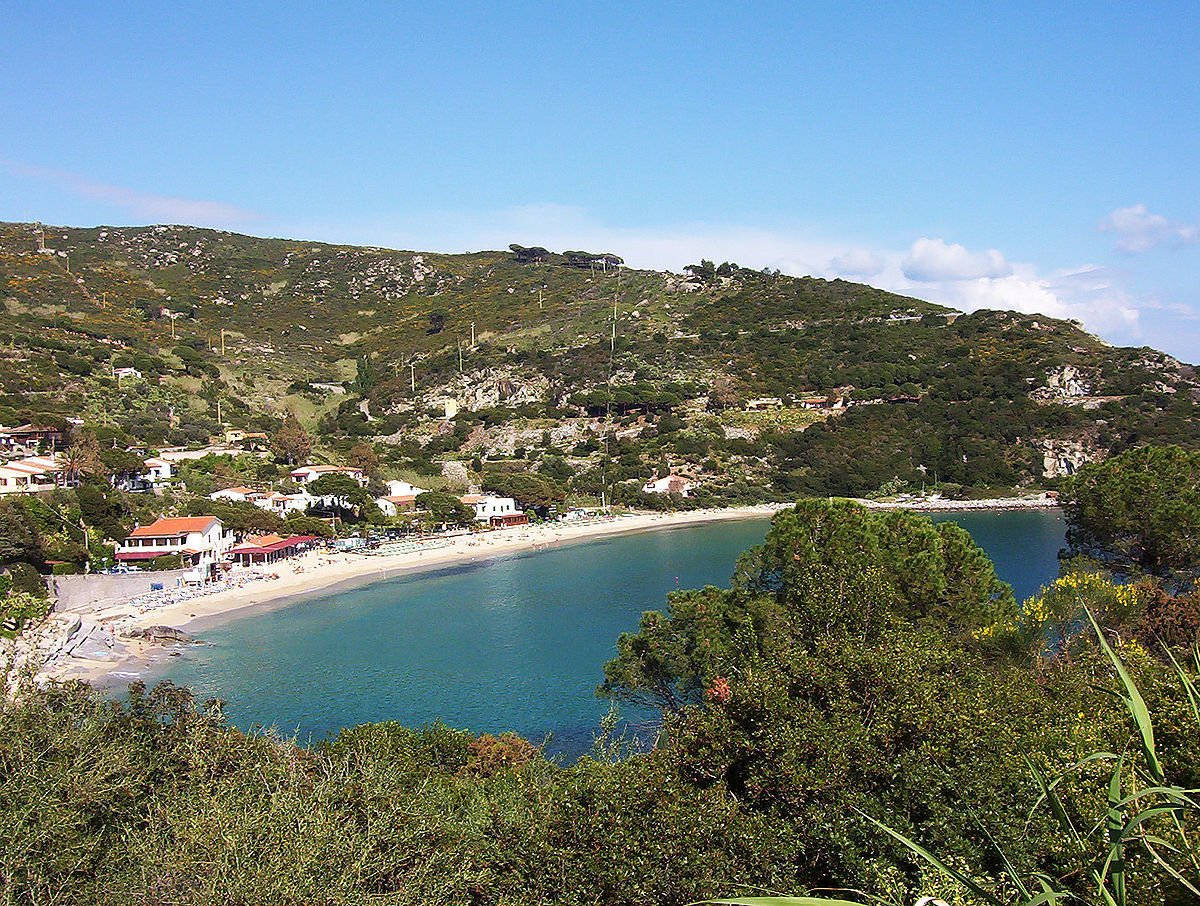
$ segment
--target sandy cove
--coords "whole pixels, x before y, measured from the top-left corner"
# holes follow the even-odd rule
[[[129,603],[113,604],[95,609],[77,608],[72,612],[102,645],[75,645],[75,654],[56,656],[38,674],[47,678],[78,678],[98,684],[128,682],[152,660],[161,657],[165,646],[125,637],[131,632],[151,626],[174,626],[191,634],[265,606],[280,605],[340,588],[406,575],[491,561],[500,558],[624,533],[665,529],[717,521],[770,517],[781,505],[754,506],[664,513],[641,513],[581,523],[545,523],[450,537],[441,547],[384,555],[312,551],[297,557],[233,574],[229,586],[161,606],[133,606]],[[102,646],[111,652],[102,657],[93,657]]]
[[[608,517],[579,524],[546,523],[430,540],[440,546],[388,555],[312,552],[263,567],[236,571],[222,586],[183,593],[192,596],[176,602],[140,604],[128,602],[93,608],[77,608],[70,614],[56,617],[80,618],[82,643],[63,644],[63,633],[70,634],[71,628],[47,633],[43,645],[51,650],[38,675],[47,678],[80,678],[100,685],[130,681],[150,662],[168,655],[168,646],[128,637],[129,633],[152,626],[172,626],[194,635],[206,628],[266,606],[280,606],[332,590],[416,573],[456,567],[618,534],[670,528],[716,521],[765,518],[789,504],[767,505]],[[1057,507],[1057,500],[1045,495],[975,501],[924,500],[890,501],[858,500],[870,509],[910,509],[922,511],[962,511]],[[175,589],[162,594],[163,599],[179,596]]]

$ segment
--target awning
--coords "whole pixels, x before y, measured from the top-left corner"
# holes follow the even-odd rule
[[[295,547],[301,544],[316,540],[316,536],[294,536],[262,545],[255,544],[251,542],[244,542],[231,549],[230,553],[235,556],[242,555],[261,555]]]

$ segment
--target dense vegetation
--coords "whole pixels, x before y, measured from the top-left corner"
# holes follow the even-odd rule
[[[678,469],[699,480],[699,504],[949,486],[958,495],[1045,484],[1084,461],[1156,441],[1200,448],[1193,369],[1150,349],[1112,349],[1074,324],[1034,315],[981,311],[966,315],[861,285],[783,275],[702,261],[683,276],[627,269],[614,254],[516,247],[506,252],[442,255],[264,239],[183,227],[47,229],[42,253],[32,225],[0,224],[0,424],[28,421],[57,424],[76,416],[109,433],[119,448],[203,443],[226,427],[268,433],[278,462],[343,461],[365,444],[388,473],[435,475],[447,459],[469,464],[477,483],[497,465],[552,477],[575,498],[673,506],[681,501],[639,496],[645,480]],[[753,398],[779,398],[782,409],[745,411]]]
[[[664,710],[664,737],[653,753],[633,754],[609,734],[576,766],[554,766],[516,736],[476,737],[437,725],[418,730],[385,724],[350,729],[312,749],[230,728],[216,703],[200,706],[181,688],[134,689],[126,702],[105,701],[77,684],[28,690],[0,710],[0,883],[7,902],[194,903],[686,903],[720,894],[853,888],[902,903],[932,893],[958,904],[968,896],[863,817],[870,816],[927,846],[1009,897],[1006,876],[1043,874],[1086,900],[1096,892],[1087,870],[1107,851],[1101,835],[1086,834],[1074,845],[1047,809],[1028,810],[1039,794],[1036,777],[1061,776],[1055,800],[1085,831],[1104,816],[1105,802],[1092,794],[1114,769],[1112,761],[1076,763],[1093,752],[1137,749],[1110,660],[1087,634],[1052,629],[1077,625],[1085,604],[1106,630],[1158,720],[1157,745],[1174,785],[1200,787],[1200,739],[1170,661],[1200,640],[1200,610],[1155,582],[1123,587],[1079,564],[1022,609],[965,532],[909,514],[874,515],[851,503],[804,501],[777,518],[763,546],[746,553],[729,589],[708,588],[671,594],[667,613],[649,613],[606,668],[603,695],[658,703]],[[1189,895],[1132,845],[1122,862],[1131,904],[1183,904]],[[1195,811],[1182,815],[1185,833],[1196,836]],[[1162,813],[1145,826],[1167,834]],[[1167,611],[1175,636],[1157,632]]]

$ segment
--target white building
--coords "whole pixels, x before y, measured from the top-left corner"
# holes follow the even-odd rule
[[[30,457],[25,459],[11,461],[0,465],[0,495],[19,493],[32,493],[52,489],[60,484],[63,474],[56,456]]]
[[[690,497],[695,487],[695,483],[691,479],[671,473],[661,478],[650,481],[643,485],[642,491],[646,493],[663,494],[677,493],[684,497]]]
[[[166,554],[180,555],[186,563],[210,573],[222,557],[233,545],[233,533],[224,528],[220,520],[213,516],[162,518],[147,526],[139,526],[118,546],[115,556],[120,563],[133,563],[152,560]]]
[[[250,498],[253,503],[261,508],[285,517],[292,514],[305,514],[309,508],[321,502],[324,498],[316,497],[303,490],[293,494],[274,493]]]
[[[394,517],[403,512],[410,512],[416,509],[416,494],[402,494],[400,495],[389,495],[375,499],[376,504],[385,516]]]
[[[304,466],[291,471],[290,475],[298,484],[305,485],[320,477],[333,474],[343,474],[352,478],[362,487],[366,487],[368,480],[362,470],[352,467],[325,465],[318,465],[314,466]]]
[[[254,501],[259,498],[264,498],[270,496],[265,492],[259,491],[243,486],[236,486],[219,490],[208,495],[211,500],[224,500],[234,502],[241,502]]]
[[[427,492],[427,489],[421,488],[402,480],[390,480],[385,483],[388,489],[388,497],[410,496],[414,496]]]
[[[488,495],[465,495],[460,497],[460,501],[475,510],[475,520],[499,525],[520,524],[526,521],[525,514],[519,509],[514,498],[508,497],[499,497]]]
[[[166,483],[175,476],[173,466],[169,461],[156,457],[152,457],[145,460],[146,471],[145,476],[152,486],[158,487]]]

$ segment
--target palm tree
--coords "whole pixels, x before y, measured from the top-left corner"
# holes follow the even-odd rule
[[[60,454],[59,461],[63,474],[66,478],[66,484],[73,487],[78,484],[81,472],[86,468],[89,458],[86,452],[78,445],[73,445]]]

